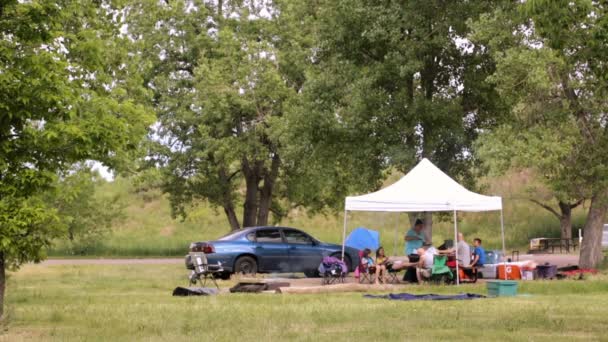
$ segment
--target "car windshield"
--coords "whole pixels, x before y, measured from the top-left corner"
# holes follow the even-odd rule
[[[222,241],[223,240],[232,240],[236,238],[248,229],[238,229],[240,230],[233,231],[217,239],[218,240]]]

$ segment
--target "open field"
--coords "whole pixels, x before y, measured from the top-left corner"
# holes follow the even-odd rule
[[[599,275],[584,281],[540,281],[520,283],[520,297],[453,302],[398,302],[363,298],[361,293],[308,295],[253,294],[228,294],[212,297],[173,298],[170,291],[176,286],[185,284],[185,269],[180,265],[28,265],[18,272],[11,274],[7,290],[7,316],[2,328],[1,341],[41,340],[134,341],[227,340],[276,341],[287,339],[307,341],[326,340],[454,340],[543,340],[560,341],[583,340],[605,340],[608,327],[608,275]],[[414,293],[454,293],[461,291],[485,294],[483,284],[454,287],[407,286],[406,291]],[[230,286],[232,282],[221,282],[222,286]]]
[[[109,234],[94,245],[72,248],[64,241],[57,241],[55,247],[48,252],[52,256],[101,256],[128,257],[181,256],[185,253],[190,242],[214,239],[227,233],[229,229],[224,214],[205,203],[201,203],[190,210],[189,215],[185,220],[172,219],[168,199],[155,189],[138,194],[128,180],[119,177],[115,182],[106,184],[98,190],[106,194],[118,195],[128,204],[125,210],[125,220],[113,226]],[[487,179],[485,193],[503,196],[507,250],[518,249],[525,253],[530,237],[559,237],[559,221],[552,214],[527,200],[524,185],[530,182],[529,175],[517,173],[498,178]],[[380,231],[382,244],[390,255],[394,247],[398,255],[404,253],[402,237],[409,225],[407,214],[354,212],[349,214],[349,230],[361,225]],[[341,243],[343,215],[333,213],[308,215],[305,210],[295,210],[278,224],[301,228],[322,241]],[[469,241],[476,237],[483,239],[486,249],[497,249],[501,246],[499,213],[494,212],[482,213],[459,213],[461,229]],[[434,238],[436,244],[441,244],[444,238],[453,238],[453,224],[450,215],[445,216],[435,215]],[[573,212],[575,228],[580,228],[584,222],[584,208],[580,207]],[[400,174],[393,174],[386,180],[385,185],[391,184],[399,178]],[[395,230],[398,226],[397,245],[394,245]]]

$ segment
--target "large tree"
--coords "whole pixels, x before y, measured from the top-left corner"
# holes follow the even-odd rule
[[[174,212],[184,214],[187,206],[201,198],[223,209],[232,229],[267,224],[272,212],[277,219],[283,216],[292,203],[305,204],[289,199],[298,197],[284,184],[295,175],[287,171],[300,156],[290,152],[290,140],[284,138],[290,127],[286,114],[297,101],[304,82],[304,73],[311,54],[307,34],[309,30],[307,17],[296,17],[294,13],[306,13],[307,4],[295,1],[256,2],[226,1],[178,1],[162,3],[155,1],[141,1],[128,7],[130,21],[129,32],[141,44],[138,50],[150,60],[145,84],[155,92],[154,104],[158,119],[149,161],[162,169],[164,176],[163,189],[169,193]],[[242,206],[242,220],[237,216]]]
[[[597,267],[603,257],[601,246],[603,222],[608,208],[608,129],[606,123],[608,112],[608,65],[605,58],[608,45],[608,10],[604,3],[591,1],[548,1],[530,0],[485,17],[477,24],[476,35],[490,50],[497,63],[497,71],[489,80],[499,87],[501,96],[508,102],[512,114],[507,123],[486,138],[487,152],[504,156],[505,151],[514,159],[515,165],[532,166],[541,174],[560,202],[566,204],[588,198],[589,204],[580,254],[580,267]]]
[[[91,159],[98,160],[112,167],[125,165],[152,121],[142,106],[135,104],[132,99],[143,96],[141,82],[126,61],[126,53],[110,6],[95,1],[15,1],[0,2],[0,311],[3,307],[6,268],[16,268],[25,262],[40,261],[52,239],[62,233],[56,212],[37,196],[41,191],[52,187],[58,171],[67,170],[76,162]]]
[[[482,82],[494,69],[493,61],[483,48],[471,45],[464,39],[469,31],[466,21],[473,20],[494,7],[494,2],[424,1],[396,1],[329,0],[319,2],[316,52],[313,59],[316,66],[311,72],[305,91],[308,97],[307,116],[301,116],[301,130],[317,138],[318,146],[333,153],[332,162],[347,154],[358,161],[337,167],[354,167],[359,172],[368,176],[367,189],[378,187],[382,169],[393,168],[405,172],[423,158],[428,158],[453,177],[471,186],[474,179],[472,172],[476,160],[471,146],[480,129],[494,124],[503,109],[491,85]]]

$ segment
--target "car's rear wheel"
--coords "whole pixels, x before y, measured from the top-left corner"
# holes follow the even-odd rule
[[[249,256],[241,256],[236,260],[234,269],[236,274],[237,273],[248,274],[253,274],[257,273],[257,263],[255,259]]]
[[[231,276],[232,275],[228,272],[221,272],[223,273],[216,274],[215,277],[223,280],[229,280]]]
[[[344,261],[346,265],[349,272],[351,271],[352,267],[352,262],[349,256],[345,254],[344,259]],[[341,259],[341,253],[335,253],[330,256],[337,258],[337,259]]]
[[[317,270],[308,270],[304,271],[305,276],[309,278],[313,278],[320,277],[319,271]]]

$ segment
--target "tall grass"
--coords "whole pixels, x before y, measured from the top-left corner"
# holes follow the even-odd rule
[[[203,202],[193,208],[185,220],[171,218],[169,203],[166,197],[156,190],[136,194],[128,180],[118,178],[115,182],[103,185],[98,191],[109,194],[119,194],[128,204],[125,213],[126,219],[115,225],[107,236],[93,244],[81,249],[85,256],[178,256],[185,254],[189,242],[214,239],[228,232],[229,227],[222,211]],[[533,182],[527,174],[513,173],[503,177],[486,179],[486,193],[503,196],[506,244],[508,249],[527,250],[529,239],[536,237],[559,237],[559,222],[555,216],[526,199],[528,195],[524,186]],[[381,242],[389,254],[403,254],[403,236],[409,227],[408,213],[385,213],[349,212],[347,231],[359,226],[379,230],[381,237]],[[324,242],[342,243],[343,213],[334,213],[310,215],[303,209],[293,210],[280,224],[301,228]],[[500,218],[498,211],[481,213],[459,213],[459,227],[469,242],[475,237],[482,238],[487,249],[501,249]],[[444,239],[453,239],[453,229],[452,214],[434,216],[433,240],[436,245],[441,244]],[[48,254],[52,256],[73,256],[73,250],[66,241],[58,241]],[[574,210],[574,227],[583,226],[585,207]],[[390,184],[399,178],[400,174],[393,174],[384,184]]]

